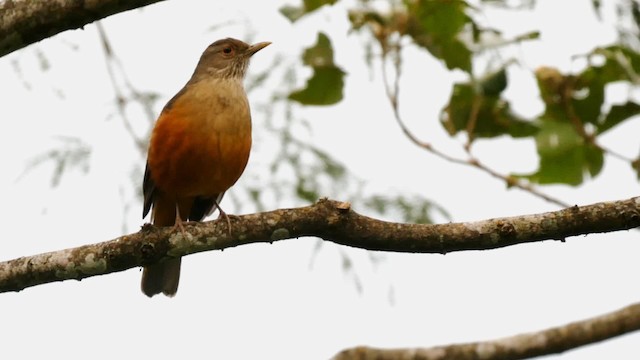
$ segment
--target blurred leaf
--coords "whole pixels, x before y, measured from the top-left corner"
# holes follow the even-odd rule
[[[477,43],[480,42],[482,33],[482,29],[474,22],[471,22],[471,28],[473,41]]]
[[[611,61],[615,56],[608,50],[601,53],[608,57],[602,66],[589,66],[578,75],[564,75],[554,68],[542,67],[536,70],[536,76],[541,95],[546,105],[544,114],[540,122],[541,130],[535,138],[540,161],[538,170],[534,173],[523,177],[540,184],[561,183],[577,186],[584,181],[584,175],[588,174],[593,177],[599,174],[604,164],[603,151],[589,141],[592,131],[583,125],[589,123],[595,125],[597,131],[604,131],[640,111],[640,105],[630,104],[613,106],[606,116],[602,113],[605,96],[605,87],[609,83],[623,79],[626,75],[617,61]]]
[[[296,21],[303,16],[308,14],[327,4],[332,5],[338,1],[336,0],[303,0],[303,4],[299,6],[286,5],[280,8],[280,13],[292,22]]]
[[[525,41],[528,40],[536,40],[540,39],[541,33],[540,35],[540,31],[532,31],[525,33],[514,38],[514,41],[519,42]]]
[[[540,184],[562,183],[576,186],[583,182],[585,172],[589,173],[592,177],[597,175],[602,169],[604,158],[602,150],[590,144],[585,143],[584,139],[576,133],[572,125],[567,122],[560,122],[542,118],[540,131],[536,136],[536,142],[539,158],[539,168],[535,173],[528,175],[516,175]]]
[[[40,66],[40,70],[43,72],[47,72],[51,67],[50,61],[49,60],[45,54],[40,48],[36,48],[35,51],[36,56],[38,60]]]
[[[592,178],[598,175],[602,169],[604,164],[604,153],[602,149],[592,144],[585,144],[584,148],[585,156],[585,167],[589,174]]]
[[[252,204],[254,204],[257,212],[265,211],[266,209],[264,202],[262,200],[261,196],[263,193],[263,189],[256,188],[252,187],[246,187],[247,193],[251,200]]]
[[[622,122],[636,115],[640,114],[640,105],[634,102],[629,101],[622,105],[613,105],[606,116],[604,120],[597,126],[598,134],[601,134],[612,128]]]
[[[309,66],[316,67],[329,66],[334,65],[333,55],[333,51],[332,46],[330,40],[325,33],[319,32],[318,34],[317,41],[315,45],[311,47],[306,49],[302,57],[304,64]]]
[[[612,106],[608,113],[604,113],[602,108],[605,101],[605,89],[607,84],[619,81],[632,81],[635,66],[640,66],[640,58],[637,53],[633,53],[623,47],[614,46],[604,49],[598,49],[592,53],[606,56],[604,64],[599,66],[589,66],[578,75],[564,75],[554,68],[542,67],[536,70],[536,77],[541,95],[546,106],[544,114],[545,119],[560,122],[572,123],[573,128],[589,123],[595,125],[597,133],[602,133],[631,117],[640,113],[640,105],[630,101],[625,104]],[[589,133],[585,128],[583,133]]]
[[[316,201],[320,196],[316,190],[318,186],[314,183],[309,183],[308,179],[303,178],[298,175],[296,186],[296,194],[299,198],[311,203]]]
[[[350,10],[348,13],[348,17],[351,24],[353,30],[359,30],[364,26],[368,24],[374,24],[382,26],[387,26],[387,20],[378,12],[371,10],[367,10],[363,11],[359,9],[357,10]]]
[[[561,105],[563,97],[564,89],[567,80],[563,74],[555,68],[543,66],[536,69],[535,74],[537,83],[542,99],[548,108],[554,105]]]
[[[600,67],[602,70],[602,76],[607,82],[622,81],[629,81],[633,82],[636,80],[630,77],[630,72],[636,74],[640,74],[640,53],[623,45],[613,45],[608,47],[600,48],[594,50],[591,55],[601,55],[605,57],[605,63]]]
[[[460,0],[421,0],[413,1],[414,0],[405,2],[409,11],[416,19],[424,32],[439,40],[446,40],[457,36],[469,19],[464,12],[467,6],[465,2]]]
[[[589,67],[576,77],[574,86],[571,90],[572,99],[572,103],[575,114],[583,124],[587,123],[596,124],[600,116],[602,106],[604,102],[604,89],[606,83],[613,80],[603,77],[604,73],[600,67]]]
[[[315,68],[313,76],[308,80],[304,89],[298,90],[293,92],[289,95],[289,99],[293,100],[305,105],[329,105],[334,104],[342,100],[343,94],[342,90],[344,85],[343,80],[344,73],[338,67],[324,67],[320,68]]]
[[[441,114],[441,123],[452,136],[461,131],[470,131],[470,121],[476,121],[471,128],[473,137],[494,137],[502,135],[509,135],[513,137],[524,137],[534,135],[537,131],[537,127],[529,121],[521,118],[512,113],[508,103],[497,96],[485,96],[475,93],[472,85],[468,83],[459,83],[454,85],[449,103]],[[501,86],[498,80],[494,90]]]
[[[632,169],[636,172],[637,176],[637,179],[640,180],[640,158],[636,158],[638,159],[633,160],[631,164]]]
[[[51,180],[51,186],[55,187],[59,185],[63,175],[71,169],[78,168],[85,174],[89,171],[89,163],[91,152],[91,147],[80,138],[61,136],[56,138],[61,142],[59,146],[43,153],[29,161],[21,177],[35,168],[49,162],[54,163],[54,168]]]
[[[508,82],[505,68],[503,68],[498,71],[494,73],[489,75],[488,77],[481,81],[481,86],[484,96],[497,96],[505,90],[508,84]]]
[[[432,217],[435,211],[446,219],[450,219],[450,215],[443,208],[431,201],[417,195],[410,196],[402,195],[393,197],[386,195],[372,195],[363,200],[363,205],[381,215],[393,218],[399,221],[418,224],[428,224],[434,222]]]
[[[632,0],[629,1],[629,2],[631,6],[631,14],[636,27],[640,27],[640,5],[637,0],[636,1]]]
[[[601,1],[599,0],[592,0],[591,2],[594,9],[594,11],[597,17],[601,20],[602,18],[601,5]]]
[[[333,50],[329,38],[323,33],[319,33],[317,43],[313,46],[305,50],[303,57],[304,64],[313,67],[313,75],[307,81],[306,86],[302,89],[294,91],[289,95],[289,99],[293,100],[305,105],[329,105],[334,104],[342,100],[343,96],[344,78],[344,72],[334,64],[333,57]]]
[[[461,40],[453,39],[450,43],[443,43],[441,47],[431,49],[436,51],[445,62],[448,69],[452,70],[457,68],[470,73],[472,69],[471,52]]]
[[[338,162],[329,155],[329,154],[322,150],[315,147],[309,147],[309,149],[318,159],[322,165],[322,171],[328,175],[334,180],[338,180],[346,176],[347,170],[344,165]]]
[[[464,13],[467,7],[466,2],[459,0],[419,0],[415,1],[405,1],[407,11],[411,16],[407,32],[417,44],[425,48],[434,56],[444,61],[448,69],[458,68],[467,72],[471,72],[471,51],[460,40],[458,36],[466,24],[474,22]]]

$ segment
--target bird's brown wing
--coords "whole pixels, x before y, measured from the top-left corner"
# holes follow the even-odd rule
[[[155,183],[151,177],[151,173],[147,162],[145,169],[144,177],[143,182],[143,195],[144,199],[143,212],[143,219],[148,214],[154,202],[154,200],[156,189]]]

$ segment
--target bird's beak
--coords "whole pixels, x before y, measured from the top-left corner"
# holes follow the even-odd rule
[[[271,42],[260,42],[250,46],[246,51],[246,55],[249,57],[253,55],[260,50],[271,44]]]

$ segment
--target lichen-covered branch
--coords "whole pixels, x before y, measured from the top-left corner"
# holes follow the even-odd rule
[[[307,236],[313,236],[344,245],[373,250],[422,253],[444,253],[463,250],[482,250],[550,239],[564,240],[568,236],[630,229],[640,226],[640,197],[630,199],[569,208],[546,213],[463,223],[435,224],[408,224],[385,222],[361,215],[352,210],[349,203],[322,199],[311,206],[231,217],[231,236],[226,221],[214,221],[188,224],[183,232],[170,228],[159,228],[149,225],[144,226],[140,232],[123,236],[111,241],[16,259],[0,263],[0,292],[17,291],[34,285],[70,279],[79,279],[123,270],[156,262],[165,258],[259,242],[270,242]]]
[[[389,349],[379,349],[367,347],[357,347],[345,350],[336,355],[332,360],[442,360],[446,359],[467,360],[495,359],[508,360],[523,359],[546,355],[554,354],[607,339],[634,331],[640,330],[640,302],[616,311],[588,319],[537,332],[527,333],[496,340],[425,348]]]
[[[85,25],[117,13],[145,6],[163,0],[25,0],[0,0],[0,57],[31,44],[52,36],[66,30],[81,28]]]

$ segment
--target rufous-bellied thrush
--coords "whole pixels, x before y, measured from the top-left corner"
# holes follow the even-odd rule
[[[239,40],[228,38],[213,42],[203,53],[190,80],[165,106],[156,122],[151,136],[143,185],[144,200],[143,217],[151,210],[152,223],[157,226],[173,226],[182,228],[182,221],[200,221],[216,209],[220,211],[221,217],[227,215],[220,209],[219,204],[224,194],[241,176],[248,161],[252,141],[250,109],[243,82],[251,56],[271,43],[265,42],[249,45]],[[179,283],[181,260],[178,256],[144,267],[141,285],[142,292],[150,297],[160,293],[171,296],[176,294]]]

